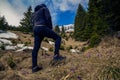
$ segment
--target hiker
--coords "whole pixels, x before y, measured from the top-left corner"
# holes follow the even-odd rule
[[[32,23],[34,27],[33,26],[34,40],[34,47],[32,53],[32,72],[36,72],[42,69],[42,66],[38,66],[37,63],[37,59],[38,53],[41,43],[45,36],[46,37],[51,38],[55,40],[55,49],[54,53],[53,60],[62,60],[65,58],[61,56],[60,57],[59,50],[61,42],[61,37],[55,33],[52,29],[53,28],[52,24],[51,17],[49,10],[45,4],[41,4],[39,5],[38,5],[35,7],[32,19]]]

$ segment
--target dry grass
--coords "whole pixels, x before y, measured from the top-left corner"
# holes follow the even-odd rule
[[[43,66],[43,70],[40,71],[36,73],[31,73],[31,53],[27,52],[21,52],[17,53],[12,51],[0,51],[0,55],[2,54],[1,58],[0,56],[0,60],[5,66],[5,71],[0,71],[0,80],[116,80],[120,80],[120,71],[119,73],[120,67],[120,40],[119,40],[115,38],[108,37],[104,38],[98,47],[90,49],[85,52],[81,54],[73,53],[69,53],[66,51],[60,51],[62,55],[64,55],[68,58],[63,62],[65,63],[61,63],[56,66],[50,66],[50,61],[52,60],[53,52],[48,52],[49,55],[44,54],[44,55],[41,54],[41,50],[39,51],[38,60],[38,64]],[[15,69],[11,69],[8,65],[7,63],[7,59],[10,54],[13,58],[17,66]],[[76,42],[73,40],[68,40],[66,43],[65,47],[69,46],[70,45],[74,46],[79,45],[78,48],[81,48],[82,44],[84,44],[85,43]],[[32,42],[32,46],[33,44],[33,37],[32,37],[29,35],[23,34],[18,32],[17,34],[21,35],[20,39],[24,41],[26,40],[27,42],[28,38],[30,38]],[[41,44],[48,47],[50,47],[50,45],[48,43],[44,42]],[[26,38],[22,37],[25,36],[26,36]],[[114,78],[115,76],[115,79]]]

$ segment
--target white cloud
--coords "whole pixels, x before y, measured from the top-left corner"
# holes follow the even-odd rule
[[[20,21],[20,18],[21,20],[23,16],[23,12],[26,10],[26,6],[22,4],[23,3],[19,1],[21,0],[12,1],[14,2],[10,4],[8,1],[9,0],[2,0],[4,1],[0,2],[0,15],[5,16],[6,19],[9,24],[12,25],[18,26]],[[18,5],[18,3],[19,3],[19,4]]]
[[[75,11],[79,3],[81,3],[85,9],[86,5],[84,4],[87,4],[89,0],[54,0],[53,3],[55,8],[61,11],[68,11],[66,10],[71,11]]]
[[[12,0],[12,2],[10,3],[12,7],[16,12],[17,13],[23,14],[20,12],[26,11],[27,6],[22,2],[25,0]]]
[[[58,15],[59,11],[63,11],[61,12],[67,11],[76,12],[76,10],[78,6],[79,3],[81,3],[85,9],[87,9],[87,5],[89,0],[52,0],[53,3],[47,3],[47,0],[46,0],[46,4],[50,4],[48,6],[50,9],[52,14],[57,14],[52,16],[54,17],[51,18],[55,18],[53,20],[54,23],[57,22],[57,17],[58,19],[57,13]],[[50,0],[48,0],[48,1],[49,1]],[[53,7],[53,5],[54,5],[54,6]]]
[[[60,11],[64,12],[65,11],[69,11],[76,12],[76,10],[78,6],[79,2],[80,3],[82,4],[84,8],[88,8],[86,7],[87,5],[89,0],[31,0],[33,8],[34,7],[36,6],[34,5],[38,5],[42,3],[45,3],[50,10],[52,17],[54,25],[57,21],[58,14]]]
[[[30,4],[33,8],[34,7],[39,4],[43,3],[47,4],[47,5],[50,10],[52,17],[52,18],[54,25],[57,21],[57,16],[59,15],[57,15],[59,11],[63,11],[62,12],[66,11],[70,11],[75,12],[79,3],[81,3],[86,9],[86,6],[89,0],[4,0],[0,1],[0,15],[4,15],[7,20],[9,24],[18,26],[20,21],[21,18],[22,20],[23,14],[27,9]],[[27,2],[27,4],[25,3],[23,2]]]

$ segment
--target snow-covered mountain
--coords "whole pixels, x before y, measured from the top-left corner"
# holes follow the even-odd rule
[[[67,25],[63,25],[64,29],[66,33],[73,32],[74,32],[74,24],[69,24]],[[62,26],[59,26],[60,30],[61,32],[62,30]]]

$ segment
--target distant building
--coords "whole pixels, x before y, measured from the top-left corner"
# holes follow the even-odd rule
[[[70,24],[68,25],[63,25],[64,29],[66,33],[73,32],[74,32],[74,24]],[[61,32],[62,30],[62,26],[59,26],[60,30]]]

